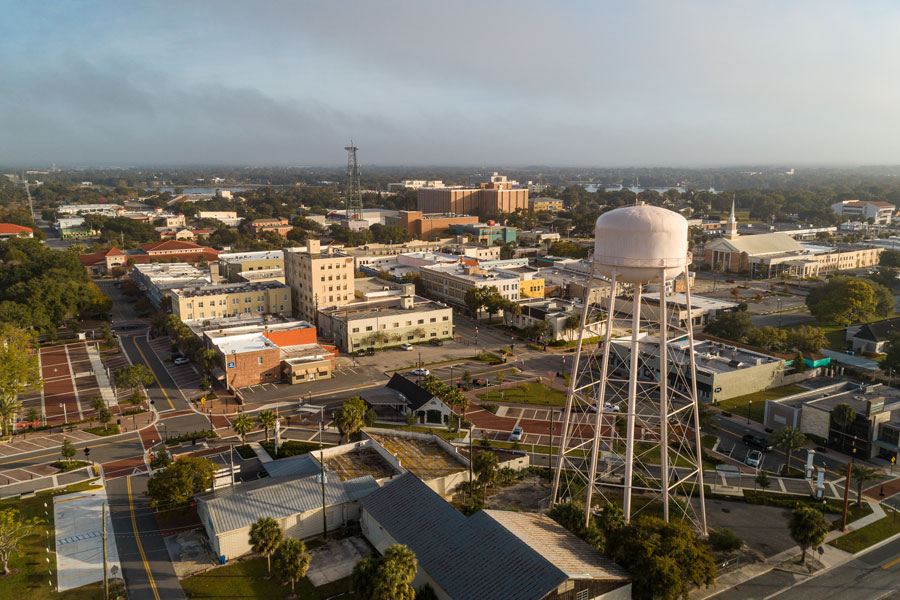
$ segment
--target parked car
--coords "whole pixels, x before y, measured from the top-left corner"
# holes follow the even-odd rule
[[[356,356],[361,357],[365,356],[366,355],[366,351],[364,349],[360,349],[356,351]]]
[[[618,413],[620,410],[618,404],[610,403],[605,403],[604,408],[604,413]],[[596,413],[596,405],[591,404],[587,408],[587,412]]]
[[[429,342],[431,345],[436,346],[441,346],[444,344],[443,340],[442,340],[438,338],[431,338]]]
[[[478,386],[482,386],[482,387],[487,385],[487,380],[483,378],[477,378],[473,380],[473,383]]]
[[[370,347],[366,349],[366,355],[369,356],[374,356],[375,352],[375,348],[374,347]]]
[[[428,376],[431,372],[427,369],[419,367],[411,371],[411,374],[418,376]]]
[[[749,451],[746,457],[745,462],[746,465],[756,468],[760,468],[763,457],[763,453],[759,450],[754,449]]]
[[[743,436],[742,440],[745,445],[756,448],[764,452],[772,451],[773,447],[771,443],[764,438],[750,434],[747,434]]]
[[[523,433],[523,430],[521,426],[516,426],[512,431],[509,438],[509,442],[515,442],[520,441]]]
[[[413,349],[413,345],[409,343],[405,343],[400,346],[401,350],[408,351],[412,351]]]
[[[175,356],[173,359],[173,363],[176,365],[182,365],[190,363],[190,359],[186,357],[182,356]]]

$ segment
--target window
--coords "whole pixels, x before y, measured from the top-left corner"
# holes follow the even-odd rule
[[[199,302],[198,303],[198,308],[202,308],[204,307],[204,303],[201,301]]]
[[[430,318],[430,322],[432,323],[436,322],[436,318],[432,317],[434,318]]]
[[[216,312],[217,311],[213,310],[210,313],[211,318],[216,316]]]
[[[419,325],[424,324],[424,319],[419,319],[418,322]]]
[[[239,298],[233,298],[232,303],[233,304],[239,304],[240,300]]]
[[[261,365],[263,364],[263,359],[260,355],[258,358],[258,364]]]
[[[359,332],[359,328],[358,327],[354,327],[352,330],[352,333],[357,333]]]
[[[575,600],[589,600],[589,590],[582,590],[577,592],[576,591]]]
[[[449,317],[447,316],[443,316],[443,321],[448,321],[449,319]]]
[[[250,304],[252,300],[249,296],[245,298],[245,303]]]
[[[373,327],[371,326],[366,326],[366,331],[372,331]]]
[[[186,308],[191,309],[193,308],[192,303],[190,303],[190,302],[186,304]]]

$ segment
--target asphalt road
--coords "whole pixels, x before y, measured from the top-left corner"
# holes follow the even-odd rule
[[[149,397],[154,403],[156,410],[162,413],[170,411],[190,409],[190,405],[174,382],[163,364],[151,347],[145,335],[122,335],[121,339],[123,347],[132,364],[144,364],[152,370],[156,381],[156,385],[150,386],[147,391]]]
[[[178,580],[153,514],[147,505],[145,495],[148,476],[135,476],[114,479],[106,484],[117,547],[129,598],[133,600],[178,600],[186,597]]]
[[[79,460],[84,460],[83,450],[86,446],[90,448],[90,460],[100,463],[104,463],[142,455],[143,449],[139,436],[135,431],[124,434],[100,438],[94,441],[73,443],[78,451],[75,458]],[[44,464],[59,459],[59,450],[49,448],[12,456],[0,460],[0,469],[6,469]]]
[[[830,599],[853,600],[874,600],[886,597],[889,593],[900,590],[900,540],[896,540],[856,558],[847,563],[797,585],[781,593],[771,597],[780,600],[826,600]]]

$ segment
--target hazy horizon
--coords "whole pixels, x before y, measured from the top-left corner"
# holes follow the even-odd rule
[[[50,4],[19,3],[8,7],[0,29],[0,131],[0,164],[98,167],[187,166],[280,166],[339,167],[346,159],[343,149],[351,137],[360,148],[360,162],[371,167],[485,166],[610,168],[783,166],[844,168],[900,164],[900,118],[894,109],[900,99],[900,7],[889,3],[820,2],[729,4],[708,1],[601,4],[577,1],[549,4],[530,1],[436,3],[401,0],[392,3],[271,1],[258,5],[228,0],[220,2],[129,4],[85,0]]]

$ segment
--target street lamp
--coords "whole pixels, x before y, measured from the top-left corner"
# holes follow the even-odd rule
[[[750,423],[752,407],[752,400],[749,400],[748,403],[747,422],[748,426]]]
[[[63,425],[65,425],[67,422],[67,412],[66,407],[64,403],[59,403],[59,408],[60,406],[63,410],[64,414],[64,421]]]

